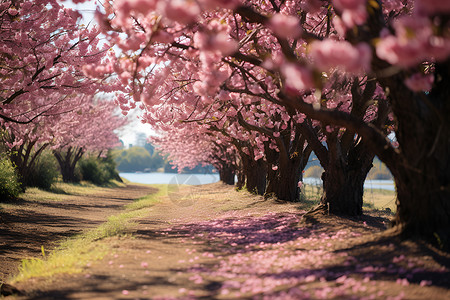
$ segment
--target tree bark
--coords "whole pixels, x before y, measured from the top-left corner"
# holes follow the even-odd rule
[[[274,196],[279,199],[291,202],[298,201],[301,189],[298,187],[298,182],[303,180],[302,174],[311,153],[311,148],[307,147],[301,152],[297,152],[297,155],[292,155],[291,157],[279,155],[278,160],[278,169],[275,171],[269,171],[268,182],[267,188],[265,193],[266,197]]]
[[[75,148],[69,147],[65,153],[62,150],[58,151],[53,151],[54,156],[57,160],[60,167],[60,171],[64,182],[69,183],[75,183],[79,182],[79,178],[75,177],[75,168],[77,163],[81,158],[84,153],[83,148]]]
[[[245,181],[246,179],[244,171],[241,166],[239,170],[237,170],[236,175],[237,175],[237,179],[236,188],[239,190],[243,189],[243,188],[245,185]]]
[[[49,143],[42,144],[35,148],[36,141],[25,141],[20,147],[13,150],[11,157],[12,162],[15,164],[20,177],[21,185],[21,189],[25,192],[25,188],[31,184],[30,179],[30,175],[40,154],[49,146]]]
[[[258,194],[263,196],[266,188],[267,164],[261,158],[257,161],[249,158],[249,162],[247,166],[246,173],[246,187],[249,192]]]
[[[321,205],[331,213],[336,215],[349,216],[358,216],[362,215],[363,198],[364,190],[364,182],[372,166],[374,155],[362,143],[356,147],[352,148],[346,159],[343,156],[335,157],[329,160],[328,167],[322,175],[323,185],[323,194],[321,198]]]
[[[235,173],[233,168],[225,165],[219,171],[220,182],[221,181],[228,185],[234,185],[235,179]]]
[[[397,190],[397,198],[398,202],[395,222],[406,236],[420,236],[447,250],[450,250],[450,124],[449,120],[450,112],[450,87],[448,83],[450,79],[450,60],[444,63],[437,63],[435,67],[435,83],[430,93],[414,93],[405,86],[403,80],[405,74],[401,74],[388,80],[380,80],[382,85],[389,88],[391,92],[390,97],[394,113],[397,119],[396,137],[399,144],[398,152],[400,159],[386,159],[385,163],[393,174]]]
[[[242,165],[242,171],[243,175],[241,175],[245,181],[245,187],[248,192],[263,195],[266,187],[267,166],[266,162],[261,159],[256,162],[251,156],[247,154],[240,150],[240,154]]]

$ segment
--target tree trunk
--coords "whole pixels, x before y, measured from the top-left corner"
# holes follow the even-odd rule
[[[53,151],[54,156],[57,160],[60,167],[60,171],[64,182],[69,183],[75,183],[79,182],[79,178],[76,177],[75,172],[75,168],[77,163],[81,158],[84,153],[83,148],[75,148],[69,147],[64,155],[64,153],[62,150],[58,151]]]
[[[34,170],[35,166],[40,154],[49,146],[49,143],[42,144],[35,148],[36,142],[31,140],[30,142],[24,142],[20,147],[13,150],[13,154],[11,156],[11,160],[16,166],[20,179],[21,187],[22,191],[25,191],[26,187],[31,184],[30,179],[31,172]]]
[[[449,120],[450,112],[450,87],[448,83],[450,79],[450,59],[445,62],[435,64],[435,78],[433,86],[430,92],[413,92],[405,86],[404,80],[409,74],[399,73],[391,77],[379,79],[380,84],[390,90],[389,99],[396,119],[397,127],[395,133],[399,146],[395,155],[380,156],[390,170],[394,177],[397,191],[397,213],[394,221],[406,236],[420,236],[446,250],[450,250],[450,124]]]
[[[448,156],[442,161],[429,161],[424,165],[418,166],[420,171],[403,168],[395,174],[395,181],[397,192],[397,213],[394,222],[406,237],[417,236],[421,236],[445,250],[450,250],[450,208],[449,169],[448,170],[450,150],[449,144],[450,136],[447,131],[447,144],[436,147],[444,149]],[[446,164],[447,169],[443,168]]]
[[[266,188],[267,164],[261,159],[256,161],[249,157],[246,170],[246,187],[249,192],[258,194],[263,196]]]
[[[268,183],[265,195],[268,197],[273,196],[279,199],[292,202],[299,201],[299,197],[301,189],[297,184],[304,179],[302,173],[308,161],[311,151],[311,147],[306,147],[303,151],[299,152],[295,155],[289,157],[281,155],[270,155],[271,158],[278,157],[278,170],[272,170],[271,167],[268,173]]]
[[[271,173],[265,194],[267,198],[268,197],[273,196],[281,200],[293,202],[299,200],[300,189],[298,186],[298,182],[302,180],[302,169],[301,167],[302,159],[297,157],[283,162],[281,159],[277,170]]]
[[[229,185],[234,185],[235,179],[235,174],[234,169],[230,166],[223,166],[219,171],[219,176],[221,181],[226,184]]]
[[[241,167],[237,172],[237,179],[236,188],[239,190],[243,189],[243,188],[245,185],[245,181],[246,179],[244,171],[241,165]]]
[[[358,216],[362,215],[363,198],[364,190],[364,182],[372,166],[374,156],[364,143],[361,142],[350,148],[347,158],[342,152],[337,157],[333,155],[334,151],[330,151],[329,164],[322,175],[323,185],[323,194],[321,200],[322,205],[329,213],[346,216]]]

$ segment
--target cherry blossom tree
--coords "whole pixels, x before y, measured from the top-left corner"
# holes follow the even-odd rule
[[[237,166],[237,160],[236,149],[222,137],[218,137],[217,133],[210,132],[206,126],[202,126],[195,123],[189,123],[181,128],[172,129],[163,133],[159,136],[151,138],[153,144],[157,145],[159,150],[162,155],[167,155],[172,164],[177,167],[180,172],[185,168],[193,168],[200,164],[211,164],[219,171],[220,180],[227,184],[234,184],[234,179]]]
[[[26,1],[14,0],[16,1],[3,1],[0,5],[0,38],[3,42],[0,46],[0,55],[2,63],[0,65],[0,118],[10,122],[28,123],[50,110],[54,112],[55,108],[62,107],[61,103],[74,97],[66,97],[74,93],[93,94],[100,90],[105,91],[111,91],[114,81],[103,82],[95,81],[85,76],[82,71],[82,67],[86,64],[98,63],[106,58],[105,53],[109,46],[105,43],[100,46],[98,36],[99,32],[96,27],[87,27],[77,23],[81,15],[74,10],[65,8],[55,0],[48,0]],[[55,97],[55,91],[62,97]]]
[[[97,16],[104,32],[123,52],[109,67],[122,79],[124,93],[120,99],[123,108],[132,107],[136,101],[150,107],[181,102],[189,107],[210,105],[212,100],[227,96],[221,91],[242,92],[268,98],[273,102],[320,121],[325,126],[347,127],[349,140],[352,132],[359,135],[369,149],[383,160],[394,175],[399,203],[396,220],[403,233],[422,235],[446,247],[450,244],[449,175],[449,153],[450,130],[445,117],[449,114],[447,80],[449,76],[450,34],[448,19],[450,8],[446,1],[309,0],[305,1],[227,1],[207,0],[191,2],[185,1],[117,1],[105,2],[105,13],[98,12]],[[392,144],[380,126],[348,111],[322,106],[322,98],[331,74],[337,70],[343,76],[368,76],[363,95],[372,80],[379,83],[392,110],[397,144]],[[100,66],[91,66],[88,73],[93,77],[112,73]],[[330,132],[338,130],[330,127]]]
[[[3,1],[0,5],[0,35],[2,42],[0,49],[0,56],[2,60],[0,67],[0,125],[9,132],[7,142],[11,150],[12,158],[25,181],[42,151],[47,148],[52,147],[60,163],[64,181],[73,179],[73,168],[83,152],[91,148],[99,147],[103,149],[112,145],[112,141],[116,139],[112,131],[123,122],[111,123],[118,120],[111,113],[112,105],[102,104],[97,108],[92,108],[90,97],[98,92],[108,92],[114,89],[116,80],[110,78],[106,81],[89,78],[83,73],[83,65],[95,63],[106,62],[109,45],[105,43],[100,43],[98,30],[95,26],[87,27],[77,22],[81,16],[77,11],[64,8],[57,0],[17,1]],[[97,135],[92,131],[96,128],[88,126],[97,126]],[[65,150],[64,156],[59,155]]]
[[[87,150],[100,152],[118,145],[119,141],[114,131],[125,124],[126,120],[118,117],[115,111],[116,105],[113,101],[97,100],[93,101],[91,97],[82,96],[65,102],[65,113],[60,113],[61,107],[55,108],[56,113],[50,110],[26,124],[22,124],[15,122],[7,122],[3,120],[2,124],[8,134],[4,136],[4,141],[9,148],[10,155],[18,170],[25,185],[39,156],[45,149],[52,149],[55,156],[60,166],[61,173],[65,182],[73,182],[75,166],[77,162]],[[56,99],[61,96],[55,95]]]
[[[117,106],[113,101],[89,98],[76,111],[62,115],[57,124],[58,135],[53,143],[53,153],[59,164],[61,173],[64,182],[74,182],[78,181],[75,175],[75,168],[77,163],[86,152],[95,152],[101,155],[107,150],[119,145],[119,141],[115,131],[126,125],[126,119],[118,116],[116,110]]]

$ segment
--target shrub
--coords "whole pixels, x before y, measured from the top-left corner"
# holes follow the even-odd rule
[[[107,156],[103,158],[100,159],[100,163],[103,165],[106,170],[108,174],[109,180],[114,179],[120,182],[122,182],[122,180],[117,171],[116,170],[117,165],[114,159],[113,155],[111,151],[108,151]]]
[[[107,184],[110,180],[114,179],[120,181],[122,181],[115,169],[116,165],[110,153],[106,157],[102,158],[88,157],[90,158],[85,159],[80,162],[80,169],[83,179],[84,180],[89,181],[97,185],[102,185]]]
[[[0,200],[14,199],[18,196],[21,191],[21,185],[18,179],[17,174],[13,165],[9,159],[6,155],[0,155]]]
[[[46,154],[42,154],[32,170],[31,169],[27,180],[26,185],[36,187],[47,190],[52,186],[52,184],[56,182],[59,175],[59,170],[56,162],[53,156],[49,153],[44,153]]]
[[[105,167],[101,165],[98,159],[92,157],[89,158],[85,159],[80,162],[80,169],[83,179],[84,180],[89,181],[97,185],[101,185],[106,184],[109,180],[109,174]]]

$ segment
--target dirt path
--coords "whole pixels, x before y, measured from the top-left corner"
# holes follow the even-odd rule
[[[386,220],[376,215],[369,215],[360,220],[353,221],[314,215],[307,224],[298,224],[305,211],[295,204],[278,203],[242,192],[237,192],[232,188],[219,183],[198,187],[185,187],[178,191],[168,191],[167,196],[149,210],[148,216],[140,220],[133,237],[108,239],[114,250],[101,261],[87,263],[84,274],[74,275],[65,275],[49,279],[33,279],[16,286],[27,293],[26,299],[351,299],[450,299],[449,256],[419,243],[401,242],[394,236],[380,233]]]
[[[157,190],[146,186],[131,184],[122,188],[103,188],[97,193],[88,196],[76,195],[64,195],[63,201],[27,201],[23,200],[15,205],[11,205],[0,211],[0,282],[5,281],[8,277],[16,272],[21,259],[31,257],[35,257],[41,255],[41,245],[46,249],[50,249],[60,240],[105,222],[107,217],[118,212],[123,206],[136,199],[156,191]]]

